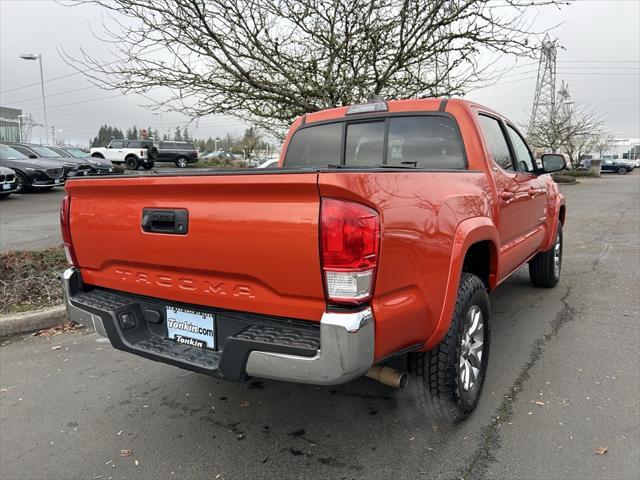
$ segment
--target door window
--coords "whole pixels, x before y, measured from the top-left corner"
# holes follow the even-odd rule
[[[124,143],[123,140],[115,140],[110,143],[110,148],[116,148],[120,149],[123,148]]]
[[[484,115],[480,115],[479,118],[480,123],[488,150],[494,161],[503,169],[509,171],[514,171],[513,163],[506,138],[498,120],[494,118]]]
[[[507,129],[514,151],[516,159],[517,171],[522,172],[533,172],[534,170],[532,158],[530,151],[526,144],[518,132],[511,126],[507,124]]]

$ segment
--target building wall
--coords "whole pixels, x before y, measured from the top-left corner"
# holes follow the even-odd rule
[[[15,109],[4,107],[0,107],[0,142],[5,141],[20,141],[20,121],[19,116],[23,112],[19,109]]]

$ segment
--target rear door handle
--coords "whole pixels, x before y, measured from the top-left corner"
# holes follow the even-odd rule
[[[182,235],[188,233],[188,211],[185,209],[164,209],[144,208],[142,214],[141,226],[143,230],[148,233],[158,233]]]

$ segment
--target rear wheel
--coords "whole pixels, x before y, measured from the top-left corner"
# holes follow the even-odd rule
[[[0,193],[0,198],[5,198],[9,196],[11,194],[9,193]]]
[[[625,175],[627,173],[627,169],[623,167],[620,167],[617,171],[617,173],[621,175]]]
[[[428,415],[455,423],[462,421],[474,410],[479,400],[483,385],[487,368],[490,339],[490,307],[486,288],[480,278],[473,274],[463,273],[461,278],[456,305],[449,330],[438,346],[429,352],[413,353],[409,354],[409,372],[418,391],[419,402]]]
[[[185,168],[188,166],[188,162],[187,158],[183,157],[178,157],[175,162],[176,166],[179,168]]]
[[[556,236],[554,244],[548,251],[538,253],[529,263],[529,272],[531,281],[535,286],[549,288],[556,286],[559,281],[561,271],[563,247],[562,223],[558,222]]]
[[[145,170],[149,170],[154,167],[154,163],[144,163],[142,165]]]
[[[134,156],[130,156],[125,159],[125,165],[127,169],[133,170],[137,170],[139,167],[139,163],[138,159]]]

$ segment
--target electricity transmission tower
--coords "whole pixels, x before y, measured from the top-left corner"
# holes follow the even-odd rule
[[[537,80],[531,118],[531,124],[535,123],[538,113],[545,108],[552,110],[555,108],[556,98],[556,68],[557,46],[556,40],[551,40],[547,33],[542,43],[538,69]]]

